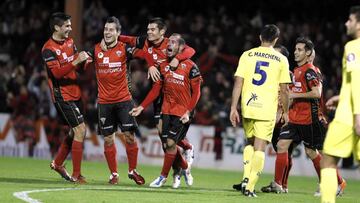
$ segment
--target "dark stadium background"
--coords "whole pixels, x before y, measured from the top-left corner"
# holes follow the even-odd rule
[[[188,44],[196,50],[196,54],[193,58],[200,67],[204,80],[202,88],[202,96],[197,107],[198,112],[194,123],[206,125],[215,125],[219,139],[223,129],[229,125],[228,116],[231,98],[232,84],[232,77],[237,65],[238,58],[244,50],[259,45],[258,37],[261,26],[270,23],[277,24],[280,28],[282,33],[279,42],[288,48],[290,55],[289,62],[294,68],[293,55],[294,40],[301,35],[309,36],[314,42],[317,55],[315,63],[322,71],[324,75],[324,94],[325,100],[339,91],[341,79],[341,65],[342,49],[347,40],[344,24],[347,20],[348,8],[360,2],[353,0],[337,1],[333,0],[291,1],[277,0],[267,1],[263,0],[239,1],[198,0],[186,1],[119,1],[106,0],[102,1],[92,0],[83,1],[83,5],[81,34],[75,38],[79,49],[88,49],[101,39],[104,20],[111,15],[118,17],[121,21],[123,34],[134,35],[146,34],[147,19],[158,16],[165,18],[168,26],[167,36],[174,32],[182,34],[185,38]],[[34,135],[31,127],[36,119],[44,119],[49,142],[55,152],[65,131],[57,122],[54,110],[48,96],[44,70],[40,52],[42,46],[49,36],[48,18],[51,13],[57,11],[64,11],[79,1],[43,1],[5,0],[0,2],[0,112],[11,113],[20,130],[18,141],[25,139]],[[83,97],[87,122],[92,130],[95,130],[96,117],[96,83],[91,69],[81,75],[80,80],[83,91]],[[132,70],[133,94],[136,101],[141,101],[150,87],[146,77],[144,62],[135,60],[131,64]],[[153,126],[151,119],[151,108],[138,121],[144,125]]]

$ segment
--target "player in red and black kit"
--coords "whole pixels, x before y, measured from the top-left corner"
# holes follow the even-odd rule
[[[131,110],[130,114],[137,117],[147,106],[157,98],[161,91],[163,92],[162,117],[163,122],[161,134],[161,139],[163,140],[165,151],[166,149],[161,175],[150,184],[150,187],[160,187],[166,182],[169,171],[175,160],[178,159],[180,166],[184,172],[186,182],[193,181],[186,178],[192,178],[187,176],[188,163],[183,158],[177,143],[185,137],[190,124],[191,114],[197,103],[200,97],[200,86],[202,80],[199,69],[194,62],[189,59],[180,62],[177,67],[170,67],[167,62],[160,64],[160,71],[162,79],[154,83],[153,87],[141,105]],[[185,42],[181,36],[177,34],[173,34],[169,39],[167,50],[169,61],[184,48]],[[173,184],[176,189],[179,185]]]
[[[61,13],[53,13],[50,19],[50,27],[53,33],[51,37],[44,45],[42,49],[42,57],[45,62],[48,76],[48,82],[52,95],[52,99],[59,115],[65,123],[71,127],[69,134],[64,140],[60,147],[55,159],[51,162],[50,167],[61,175],[66,180],[78,183],[86,183],[85,179],[81,174],[81,166],[83,147],[83,142],[86,132],[80,101],[81,92],[77,80],[77,74],[76,70],[78,66],[82,66],[89,56],[86,52],[77,53],[76,47],[73,41],[74,40],[68,36],[71,30],[71,16]],[[73,172],[70,177],[63,164],[70,151],[72,154]]]
[[[160,74],[158,70],[158,66],[163,62],[167,61],[166,49],[170,39],[164,36],[167,28],[163,19],[161,18],[154,18],[149,21],[147,29],[147,36],[142,36],[138,37],[128,36],[121,35],[119,40],[137,48],[135,52],[136,54],[137,50],[142,50],[144,55],[142,57],[147,61],[149,67],[148,72],[148,77],[151,77],[154,82],[160,79]],[[175,57],[169,62],[169,67],[177,67],[180,61],[186,60],[191,58],[195,53],[195,50],[189,46],[185,45],[183,51],[177,53]],[[191,166],[194,158],[194,150],[193,145],[186,139],[183,140],[179,141],[178,145],[184,149],[184,153],[187,161]],[[154,117],[157,128],[160,136],[161,133],[162,125],[162,121],[160,117],[161,111],[162,100],[162,96],[160,95],[153,104],[154,106]],[[141,56],[139,53],[138,56]]]
[[[262,192],[274,192],[279,193],[283,192],[288,193],[287,182],[290,169],[292,164],[289,149],[301,142],[303,142],[307,156],[312,160],[315,169],[319,178],[321,154],[317,151],[322,149],[323,142],[326,130],[325,127],[327,122],[320,107],[320,104],[322,92],[322,79],[321,72],[312,63],[313,59],[314,45],[308,38],[301,37],[296,40],[295,54],[295,60],[299,67],[294,68],[293,80],[293,84],[290,85],[290,92],[289,96],[293,101],[290,107],[289,114],[289,124],[281,129],[281,130],[277,144],[277,156],[275,166],[275,180],[270,183],[270,185],[262,188]]]
[[[132,48],[117,40],[121,32],[121,26],[119,20],[115,17],[109,17],[106,22],[104,28],[104,40],[107,47],[107,51],[103,51],[100,46],[100,43],[96,44],[94,50],[90,51],[89,54],[95,64],[96,73],[98,88],[98,107],[99,133],[104,136],[104,153],[111,173],[109,183],[114,184],[118,184],[117,162],[116,155],[117,151],[115,143],[115,133],[119,126],[122,132],[125,136],[125,144],[129,167],[128,170],[128,177],[134,180],[137,184],[141,185],[145,183],[144,179],[136,170],[137,164],[138,148],[136,140],[134,136],[134,132],[138,126],[134,117],[130,116],[128,112],[134,107],[134,105],[130,91],[129,91],[127,75],[128,74],[127,65],[128,60],[132,53]]]

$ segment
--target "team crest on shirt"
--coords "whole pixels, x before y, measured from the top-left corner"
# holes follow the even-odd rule
[[[165,68],[165,72],[168,72],[170,68],[170,66],[168,64]]]
[[[181,64],[181,68],[185,69],[186,68],[186,64],[182,63]]]
[[[105,55],[101,52],[98,53],[98,58],[101,58]]]
[[[353,53],[349,53],[346,58],[347,61],[350,62],[355,60],[355,54]]]
[[[148,53],[151,54],[152,54],[152,47],[149,47],[148,49]]]
[[[116,50],[116,54],[119,58],[120,57],[122,53],[119,49],[117,52]]]
[[[55,50],[55,51],[57,55],[60,55],[61,53],[62,52],[58,49]]]
[[[73,45],[69,43],[67,46],[68,46],[69,48]]]

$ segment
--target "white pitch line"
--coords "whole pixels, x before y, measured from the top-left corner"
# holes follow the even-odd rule
[[[160,191],[173,192],[175,193],[179,191],[179,190],[174,189],[170,188],[162,188],[164,189],[158,188],[142,188],[126,187],[106,188],[89,188],[83,187],[85,188],[67,188],[47,189],[34,190],[26,191],[15,192],[14,191],[13,196],[28,203],[42,203],[42,202],[36,199],[30,197],[27,195],[31,193],[50,192],[57,191],[76,190],[120,190],[118,191],[124,190],[153,191]],[[225,192],[221,190],[211,190],[197,189],[195,190],[188,190],[188,192],[210,192],[208,191],[215,192]]]
[[[17,198],[29,203],[41,203],[41,201],[34,199],[29,197],[28,194],[32,193],[47,192],[56,191],[73,190],[78,190],[78,188],[60,188],[56,189],[46,189],[38,190],[22,191],[13,193],[13,197],[14,196]]]

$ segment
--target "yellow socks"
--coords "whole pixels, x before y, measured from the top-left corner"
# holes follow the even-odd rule
[[[321,196],[321,203],[335,203],[337,187],[338,186],[336,170],[335,168],[323,168],[325,169],[321,169],[321,182],[320,186]]]
[[[253,157],[251,161],[251,170],[249,178],[249,182],[246,187],[246,190],[248,190],[251,192],[255,191],[254,190],[254,188],[264,167],[265,157],[265,153],[261,151],[255,151]]]
[[[243,174],[243,178],[242,180],[246,179],[244,178],[249,178],[250,173],[251,169],[251,160],[253,156],[254,152],[254,150],[253,146],[249,145],[248,145],[244,148],[243,153],[243,163],[244,167]]]

